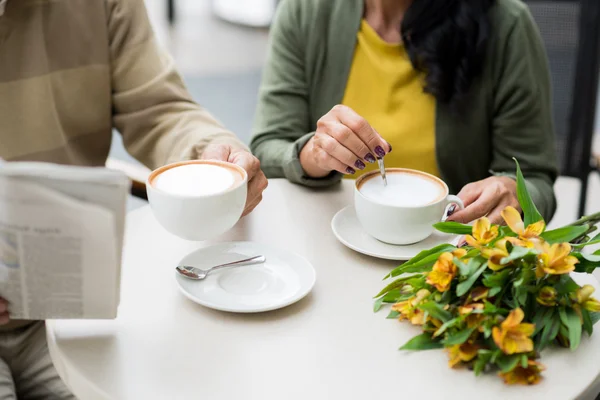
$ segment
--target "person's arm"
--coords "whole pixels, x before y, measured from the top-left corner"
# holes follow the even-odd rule
[[[528,190],[538,209],[548,223],[556,211],[556,200],[553,188],[558,172],[555,138],[552,117],[552,98],[550,73],[545,49],[537,27],[529,11],[524,8],[512,28],[503,50],[502,63],[498,71],[499,77],[496,82],[494,101],[494,118],[492,122],[492,142],[493,152],[491,169],[496,174],[514,176],[515,169],[514,156],[519,161],[525,177]]]
[[[309,90],[305,70],[305,40],[303,33],[301,10],[301,1],[284,0],[280,3],[270,31],[270,42],[266,64],[261,84],[254,128],[254,134],[251,144],[252,151],[259,159],[264,172],[270,178],[286,178],[292,182],[310,186],[328,186],[338,182],[343,175],[335,171],[323,178],[314,179],[307,176],[300,162],[299,153],[314,135],[309,124]]]
[[[162,51],[156,41],[148,19],[143,0],[107,0],[108,30],[110,46],[113,111],[113,124],[122,135],[126,149],[133,156],[151,169],[176,161],[200,158],[205,148],[210,144],[222,144],[237,149],[247,149],[234,135],[228,131],[209,114],[193,101],[176,70],[172,59],[166,52]]]

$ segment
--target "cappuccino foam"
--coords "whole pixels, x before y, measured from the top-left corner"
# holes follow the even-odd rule
[[[170,194],[185,196],[205,196],[217,194],[225,191],[231,188],[243,180],[239,173],[232,169],[216,165],[208,164],[185,164],[168,169],[157,175],[152,181],[152,185],[156,188]]]
[[[379,174],[375,174],[369,177],[362,182],[359,188],[360,192],[368,198],[382,204],[403,207],[415,207],[430,204],[440,200],[445,195],[445,188],[439,183],[432,179],[420,174],[403,172],[386,171],[387,183],[385,187],[383,181]]]

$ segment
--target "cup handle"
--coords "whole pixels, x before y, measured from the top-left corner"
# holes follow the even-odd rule
[[[449,195],[448,197],[447,195],[446,201],[447,205],[446,205],[442,221],[445,221],[448,217],[448,213],[449,207],[453,204],[457,206],[459,210],[463,210],[465,207],[463,201],[457,196],[453,195]]]

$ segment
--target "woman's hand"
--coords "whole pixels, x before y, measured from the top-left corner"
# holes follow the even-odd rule
[[[487,216],[493,224],[503,224],[501,213],[505,207],[511,206],[519,210],[521,210],[516,193],[517,184],[515,180],[509,177],[501,176],[494,176],[480,181],[468,184],[459,192],[458,196],[464,202],[465,208],[452,214],[447,220],[464,223],[468,223],[481,217]]]
[[[304,147],[300,153],[300,162],[305,172],[309,177],[318,178],[325,177],[334,170],[344,174],[354,174],[356,169],[361,170],[365,168],[365,162],[374,163],[379,158],[391,151],[391,146],[371,127],[367,121],[350,108],[342,105],[337,105],[318,121],[315,135]]]

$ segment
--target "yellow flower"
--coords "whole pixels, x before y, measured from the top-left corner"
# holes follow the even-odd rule
[[[575,269],[575,264],[579,262],[577,258],[570,255],[571,249],[571,245],[567,243],[556,243],[550,246],[546,243],[543,244],[544,252],[538,255],[538,261],[536,270],[536,274],[538,278],[546,274],[556,275],[570,273]]]
[[[479,313],[474,313],[475,309],[476,310],[480,311],[484,309],[484,304],[480,303],[474,303],[459,307],[458,310],[460,315],[468,315],[465,319],[468,328],[477,327],[480,332],[484,331],[482,323],[486,318],[485,314]]]
[[[452,368],[456,366],[462,362],[468,362],[472,360],[477,356],[478,348],[475,344],[469,343],[462,343],[464,344],[452,346],[445,348],[449,355],[449,360],[448,365]]]
[[[549,286],[544,286],[539,292],[536,300],[540,305],[551,307],[556,305],[557,290]]]
[[[590,297],[595,290],[593,286],[589,285],[585,285],[576,291],[575,297],[575,301],[579,304],[584,308],[590,311],[595,312],[600,312],[600,303],[597,299]]]
[[[518,353],[529,352],[533,350],[533,341],[529,338],[534,332],[535,326],[534,324],[526,323],[521,323],[524,317],[523,311],[519,308],[518,308],[511,311],[507,318],[501,323],[500,327],[494,327],[492,333],[493,339],[497,346],[507,355]]]
[[[463,248],[458,248],[452,251],[453,256],[459,259],[463,258],[467,253],[467,250]]]
[[[499,373],[499,376],[503,378],[506,384],[515,384],[530,385],[537,384],[542,379],[540,374],[545,368],[542,364],[528,359],[528,364],[526,368],[524,368],[520,365],[514,368],[513,370],[506,373]]]
[[[476,248],[480,248],[488,244],[495,239],[498,235],[498,226],[492,226],[491,223],[487,217],[483,217],[474,222],[472,230],[472,235],[466,235],[465,238],[466,242],[471,246]]]
[[[442,253],[434,265],[431,272],[428,273],[426,281],[429,284],[435,287],[438,291],[443,292],[447,291],[450,287],[451,283],[457,272],[457,268],[453,261],[455,256],[451,253],[448,252]]]
[[[399,320],[408,319],[413,325],[423,325],[425,322],[425,313],[421,310],[415,307],[419,304],[428,296],[431,295],[429,291],[425,289],[421,289],[416,293],[417,294],[408,300],[397,303],[392,306],[392,310],[396,311],[400,313]]]
[[[523,239],[537,238],[542,234],[545,228],[545,222],[541,220],[530,225],[525,228],[521,215],[514,207],[508,206],[503,210],[501,214],[503,218],[511,230]]]
[[[483,286],[479,286],[471,290],[467,299],[467,303],[477,302],[478,301],[487,298],[489,293],[489,288]]]
[[[502,259],[509,256],[509,253],[506,245],[509,239],[505,238],[496,242],[493,248],[488,248],[482,249],[482,253],[484,257],[488,258],[488,267],[494,271],[497,271],[503,269],[510,264],[503,265],[501,262]]]

